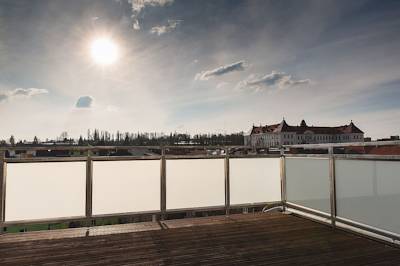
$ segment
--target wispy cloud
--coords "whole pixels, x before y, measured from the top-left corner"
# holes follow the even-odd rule
[[[301,85],[308,84],[312,81],[309,79],[296,79],[291,75],[287,74],[284,72],[272,71],[271,73],[263,76],[252,74],[244,80],[238,83],[237,86],[238,89],[253,89],[257,91],[270,87],[275,87],[281,89],[288,87],[291,87]]]
[[[139,18],[140,14],[145,7],[150,6],[163,6],[174,3],[174,0],[128,0],[128,3],[130,3],[132,7],[132,13],[131,17],[133,20],[133,28],[136,30],[140,30],[140,25]]]
[[[221,89],[227,86],[228,85],[230,84],[227,82],[221,81],[223,82],[218,83],[216,86],[217,89]]]
[[[18,98],[30,98],[33,96],[39,95],[42,94],[47,94],[48,92],[49,91],[45,89],[31,88],[16,88],[16,89],[5,91],[0,92],[0,102],[3,102],[8,100],[12,100]]]
[[[168,20],[167,24],[165,25],[158,26],[152,27],[151,31],[150,32],[159,36],[166,33],[173,31],[181,22],[181,20]]]
[[[76,105],[76,108],[88,108],[92,107],[94,100],[92,96],[80,96],[82,97],[78,98]]]
[[[207,80],[213,77],[220,76],[233,72],[238,71],[244,71],[247,66],[244,61],[240,61],[227,65],[221,66],[217,68],[210,70],[203,71],[199,73],[196,74],[195,79],[196,80]]]
[[[109,112],[117,112],[121,109],[120,108],[114,105],[109,105],[106,107],[106,111]]]

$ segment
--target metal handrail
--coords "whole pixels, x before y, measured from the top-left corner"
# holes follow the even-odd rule
[[[85,146],[67,145],[63,146],[55,145],[42,146],[12,146],[0,147],[0,152],[11,151],[90,151],[113,150],[140,149],[156,150],[181,149],[200,149],[207,150],[218,149],[222,150],[243,149],[248,150],[256,148],[259,149],[265,149],[270,148],[265,146],[255,146],[257,147],[242,145],[213,145],[209,146],[205,145],[169,145],[147,146],[141,145],[139,146],[131,145],[94,146],[90,145]],[[394,141],[383,141],[361,142],[335,143],[303,144],[284,145],[280,148],[282,152],[289,148],[320,149],[326,149],[343,147],[368,146],[377,146],[400,145],[400,140]],[[86,156],[81,156],[82,160],[79,156],[66,159],[60,155],[56,157],[15,158],[4,158],[9,162],[22,162],[39,161],[43,162],[48,161],[83,161]],[[354,154],[336,154],[333,156],[349,159],[362,159],[366,158],[375,159],[385,159],[398,160],[400,155],[384,155]],[[152,159],[159,159],[161,155],[150,155],[148,156],[93,156],[93,160],[129,160]],[[218,157],[224,158],[226,155],[165,155],[167,159],[215,158]],[[258,154],[254,155],[230,155],[231,158],[264,157],[280,157],[276,154]],[[328,157],[328,155],[320,154],[291,154],[292,157]]]
[[[265,146],[237,145],[148,145],[150,146],[142,145],[112,145],[96,146],[88,145],[84,146],[72,145],[39,145],[37,146],[6,146],[0,147],[0,151],[16,150],[14,151],[23,150],[29,151],[36,150],[36,151],[43,150],[61,151],[66,150],[81,151],[96,150],[110,150],[114,149],[118,150],[123,149],[155,149],[159,150],[163,149],[223,149],[227,148],[232,149],[266,149],[271,147]],[[370,146],[377,146],[400,145],[400,140],[395,140],[391,141],[381,141],[359,142],[331,143],[302,144],[282,145],[282,148],[288,148],[325,149],[332,147],[338,148],[339,147]]]
[[[365,146],[381,146],[396,145],[400,145],[400,140],[397,140],[393,141],[381,141],[361,142],[357,142],[337,143],[327,143],[307,144],[301,144],[283,145],[283,147],[288,148],[295,148],[316,149],[327,149],[332,147],[337,148],[344,147]]]

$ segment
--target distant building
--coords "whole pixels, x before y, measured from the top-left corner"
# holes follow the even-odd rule
[[[397,134],[396,136],[390,136],[390,138],[385,138],[377,139],[377,141],[396,141],[400,140],[400,138]]]
[[[7,153],[7,157],[16,158],[31,158],[36,156],[36,151],[34,150],[9,150]]]
[[[345,147],[342,149],[343,153],[350,154],[361,154],[382,155],[400,155],[400,145],[387,145],[383,146],[359,146]]]
[[[244,136],[244,143],[246,146],[265,147],[279,147],[283,145],[304,144],[327,143],[364,142],[364,132],[362,131],[352,122],[348,125],[332,127],[308,126],[304,120],[302,120],[300,126],[289,126],[284,119],[281,123],[277,124],[261,126],[253,126],[249,133]]]

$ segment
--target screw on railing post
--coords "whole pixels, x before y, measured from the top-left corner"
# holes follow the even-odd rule
[[[166,166],[165,149],[163,146],[161,149],[160,172],[160,210],[161,216],[160,214],[160,219],[163,220],[166,218]]]
[[[226,215],[229,215],[230,213],[230,173],[229,154],[229,148],[225,148],[225,211]]]
[[[92,153],[90,149],[87,151],[86,170],[86,198],[85,211],[85,215],[90,226],[92,225],[92,202],[93,196],[92,198],[93,190],[93,170]]]
[[[286,210],[286,203],[287,199],[286,188],[287,183],[286,182],[286,158],[284,152],[285,152],[284,148],[281,148],[280,153],[280,169],[281,193],[282,211],[285,212]]]
[[[331,219],[331,224],[334,229],[336,226],[337,207],[336,206],[336,183],[335,164],[334,151],[333,147],[329,147],[328,149],[329,155],[329,168],[330,188],[330,199]]]
[[[4,160],[5,158],[5,151],[0,151],[0,234],[3,233],[5,227],[3,225],[5,221],[5,216],[6,190],[6,164]]]

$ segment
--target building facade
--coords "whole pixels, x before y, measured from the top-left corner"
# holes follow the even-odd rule
[[[332,127],[308,126],[304,120],[301,121],[300,125],[296,126],[289,126],[284,119],[281,123],[277,124],[261,126],[257,127],[253,126],[249,133],[244,136],[244,144],[248,146],[259,147],[280,147],[283,145],[306,144],[327,143],[364,142],[364,132],[359,129],[352,121],[347,125]]]

